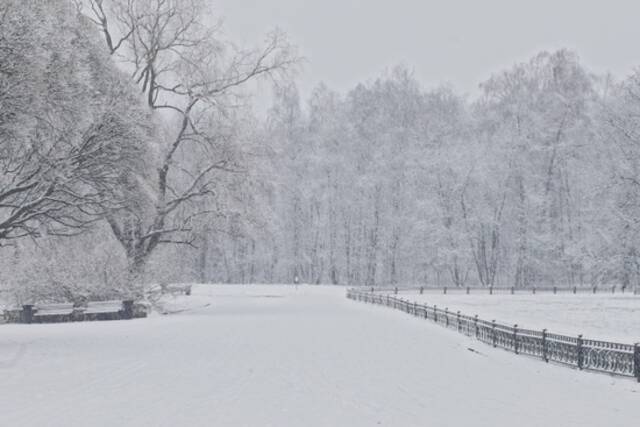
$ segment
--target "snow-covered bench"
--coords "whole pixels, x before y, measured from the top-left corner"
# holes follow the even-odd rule
[[[24,305],[22,311],[21,321],[25,323],[51,323],[90,320],[107,320],[130,319],[134,317],[145,317],[147,313],[134,313],[134,302],[130,300],[113,300],[109,301],[87,302],[83,307],[69,303],[45,304]]]
[[[191,291],[192,285],[176,284],[161,284],[161,290],[163,294],[167,293],[176,294],[183,294],[188,296],[191,295]]]
[[[111,301],[88,302],[86,306],[83,309],[83,316],[84,320],[115,320],[127,318],[131,318],[132,307],[127,307],[130,302],[117,300],[109,300]]]
[[[31,320],[36,323],[57,322],[62,322],[73,321],[79,312],[72,303],[53,303],[51,304],[38,304],[32,307],[32,315]]]
[[[14,309],[5,309],[3,312],[3,321],[7,323],[20,323],[22,320],[23,312],[21,309],[17,309],[13,308]]]

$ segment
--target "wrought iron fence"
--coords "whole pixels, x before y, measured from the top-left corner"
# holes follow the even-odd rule
[[[581,370],[592,370],[620,376],[635,377],[640,383],[640,344],[633,345],[587,339],[581,335],[574,337],[550,333],[546,330],[539,331],[520,328],[516,325],[510,326],[480,319],[477,315],[471,316],[424,304],[419,304],[394,296],[349,289],[346,294],[349,299],[386,306],[433,321],[441,326],[452,329],[490,345],[512,351],[517,354],[523,354],[539,358],[547,362],[554,362],[579,368]]]
[[[454,293],[479,294],[535,294],[540,293],[551,294],[621,294],[627,294],[640,295],[640,287],[630,288],[623,286],[609,286],[573,286],[567,287],[555,286],[518,288],[514,287],[494,286],[476,286],[454,287],[413,286],[403,287],[379,287],[367,288],[375,292],[382,292],[384,291],[396,294],[400,293],[415,292],[422,294],[426,292]]]

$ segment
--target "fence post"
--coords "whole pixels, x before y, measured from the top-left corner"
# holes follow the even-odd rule
[[[490,286],[489,289],[490,295],[494,294],[493,293],[493,286]]]
[[[443,292],[446,296],[447,292],[447,288],[446,285],[443,289]]]
[[[640,343],[636,343],[634,346],[634,375],[639,383],[640,383]]]
[[[579,369],[582,370],[583,368],[583,340],[582,335],[579,335],[577,339],[577,345],[576,343],[577,351],[577,364]]]
[[[33,320],[33,305],[23,305],[23,309],[22,314],[23,319],[22,320],[24,323],[31,324]]]
[[[468,285],[466,288],[466,294],[469,295],[470,293],[470,288]]]
[[[575,295],[577,292],[577,288],[575,285],[573,288],[573,294]]]
[[[594,286],[593,289],[593,294],[596,294],[597,292],[597,286]]]
[[[438,320],[437,309],[437,305],[434,305],[434,322],[436,322],[437,324]]]
[[[494,320],[492,320],[492,344],[494,348],[497,346],[496,341],[496,321]]]
[[[420,287],[420,294],[423,294],[424,292],[424,287]]]
[[[461,312],[459,311],[457,311],[457,315],[456,319],[457,323],[457,331],[460,332],[461,332]]]
[[[474,317],[475,334],[475,338],[478,339],[479,335],[478,319],[478,315],[476,314]]]
[[[542,334],[542,356],[544,361],[548,363],[549,362],[548,355],[547,335],[547,329],[543,329]]]
[[[413,312],[414,316],[417,316],[418,312],[417,311],[417,303],[415,300],[414,303]]]
[[[519,354],[518,344],[517,335],[518,328],[518,324],[515,324],[514,327],[513,338],[514,348],[514,352],[516,355]]]
[[[445,310],[445,326],[448,327],[449,325],[449,318],[448,307],[446,307]]]
[[[398,289],[396,286],[394,289],[394,294],[398,295],[396,294],[398,294]]]

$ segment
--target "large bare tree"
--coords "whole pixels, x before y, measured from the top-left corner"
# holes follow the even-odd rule
[[[241,49],[218,38],[219,24],[210,25],[212,15],[203,0],[87,0],[76,4],[101,31],[109,52],[129,70],[157,121],[163,121],[162,131],[156,142],[157,157],[143,201],[131,205],[126,215],[111,215],[108,219],[114,234],[124,247],[129,261],[133,280],[138,280],[152,252],[162,243],[193,244],[192,232],[193,221],[210,210],[202,200],[215,194],[221,172],[232,172],[242,170],[234,155],[233,142],[225,128],[225,120],[240,103],[248,82],[263,77],[275,78],[290,70],[298,62],[295,53],[280,32],[270,33],[263,47],[258,49]]]

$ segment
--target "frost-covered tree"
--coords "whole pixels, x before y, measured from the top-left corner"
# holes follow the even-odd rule
[[[220,37],[218,23],[213,24],[207,2],[200,0],[115,0],[103,1],[89,0],[76,2],[103,34],[108,51],[128,69],[157,120],[165,124],[155,144],[156,154],[151,167],[154,171],[148,180],[147,191],[140,195],[143,202],[130,205],[126,211],[108,217],[113,233],[124,247],[130,263],[130,271],[134,280],[143,273],[145,265],[156,248],[164,243],[194,245],[195,221],[212,210],[211,205],[202,201],[220,193],[221,175],[241,171],[232,132],[227,132],[225,118],[233,114],[247,83],[258,78],[276,77],[288,71],[296,62],[295,53],[280,32],[269,34],[263,47],[255,49],[240,49]]]
[[[0,246],[4,240],[30,236],[77,234],[109,212],[118,211],[127,197],[127,181],[135,181],[131,174],[140,164],[146,130],[140,123],[146,114],[129,93],[131,88],[106,56],[101,54],[92,29],[76,15],[75,9],[64,0],[29,2],[2,0],[0,20]]]

